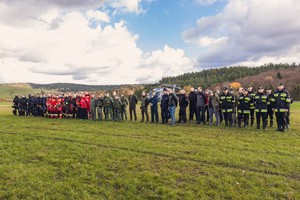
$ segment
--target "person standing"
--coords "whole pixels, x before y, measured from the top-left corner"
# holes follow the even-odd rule
[[[91,116],[93,121],[96,121],[96,116],[97,104],[97,100],[94,94],[91,94],[90,103],[90,110]]]
[[[115,95],[113,105],[114,113],[113,117],[115,118],[112,120],[116,122],[121,121],[121,113],[122,103],[117,95]]]
[[[185,91],[186,90],[182,90],[180,91],[179,100],[179,104],[180,108],[179,113],[179,118],[178,123],[182,123],[180,122],[186,123],[187,121],[187,119],[186,110],[189,103],[188,97],[186,96]]]
[[[196,92],[195,94],[195,89],[193,88],[191,88],[190,91],[188,98],[189,100],[189,121],[193,121],[194,117],[195,116],[196,116],[197,96]]]
[[[149,101],[151,108],[151,123],[154,123],[154,119],[156,123],[159,123],[158,108],[159,97],[158,96],[156,93],[157,92],[153,92],[151,97]]]
[[[175,124],[175,119],[176,121],[175,116],[176,108],[178,104],[178,100],[176,95],[175,95],[173,90],[171,89],[169,89],[169,104],[168,102],[169,111],[171,119],[171,126],[174,126]]]
[[[206,122],[205,117],[206,101],[206,97],[204,93],[202,92],[202,88],[200,87],[198,88],[197,99],[197,105],[196,103],[197,107],[196,106],[197,110],[197,124],[201,124],[201,123],[205,124]]]
[[[128,99],[122,94],[121,93],[121,98],[120,100],[122,104],[121,109],[121,119],[124,120],[124,118],[127,122],[127,107],[129,103]]]
[[[169,97],[168,90],[169,89],[165,88],[163,90],[164,93],[162,97],[161,98],[161,103],[160,108],[161,106],[161,112],[162,124],[167,124],[169,119],[169,108],[168,110],[169,102]]]
[[[106,92],[106,94],[104,98],[104,107],[105,121],[109,121],[109,119],[113,120],[113,109],[112,111],[113,105],[113,100],[110,96],[108,92]]]
[[[103,113],[104,99],[103,94],[101,94],[98,96],[97,103],[97,107],[98,121],[102,121],[103,119]]]
[[[147,96],[145,91],[142,91],[141,101],[141,105],[140,109],[141,109],[142,118],[141,122],[144,122],[145,116],[146,118],[146,122],[150,121],[149,120],[148,110],[149,100]]]
[[[134,114],[134,118],[135,122],[137,119],[136,108],[136,104],[138,103],[138,99],[136,95],[135,95],[133,91],[130,91],[130,94],[128,98],[129,102],[129,107],[130,117],[130,121],[132,121],[133,117]]]
[[[261,86],[259,86],[258,89],[258,91],[254,98],[255,98],[255,107],[256,117],[257,129],[260,129],[260,124],[262,118],[262,123],[264,131],[266,128],[267,124],[268,100],[268,96],[265,92],[264,94],[264,88]]]
[[[224,117],[225,124],[226,128],[229,124],[230,127],[232,127],[233,121],[232,116],[233,108],[235,101],[235,99],[232,94],[229,93],[229,91],[228,87],[224,87],[223,91],[224,91],[222,95],[220,97],[220,102],[221,104]]]
[[[269,122],[271,128],[272,126],[273,128],[274,114],[273,108],[274,104],[274,96],[272,92],[272,89],[269,87],[266,88],[266,93],[268,96],[268,101],[267,122],[267,124],[269,120],[270,124]]]
[[[17,115],[17,112],[20,98],[19,98],[18,94],[16,94],[13,100],[13,107],[12,105],[13,109],[13,114],[16,115]]]
[[[255,106],[254,102],[255,102],[254,98],[256,94],[251,85],[249,85],[248,89],[248,93],[251,97],[253,99],[253,103],[251,103],[250,108],[250,120],[251,126],[254,126],[254,120]]]
[[[220,105],[220,99],[218,95],[218,94],[212,92],[214,91],[208,91],[208,101],[209,117],[209,125],[212,125],[213,123],[213,115],[215,115],[216,121],[216,125],[219,126],[220,124],[220,117],[219,113]]]
[[[277,131],[284,132],[285,132],[286,124],[286,120],[287,112],[289,111],[290,107],[291,99],[289,93],[285,90],[284,85],[283,83],[279,83],[277,89],[274,93],[274,106],[273,108],[275,112],[277,124]]]
[[[252,97],[248,94],[248,90],[246,89],[241,89],[243,90],[239,91],[240,95],[238,99],[238,104],[237,108],[238,114],[238,127],[241,128],[242,120],[244,121],[244,128],[247,128],[249,123],[250,108],[250,104],[254,103]]]

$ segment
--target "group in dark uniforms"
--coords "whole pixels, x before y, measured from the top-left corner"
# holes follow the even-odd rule
[[[89,119],[101,121],[118,121],[127,120],[127,107],[129,107],[130,120],[137,121],[136,107],[139,101],[141,102],[140,107],[142,117],[141,122],[146,122],[166,124],[173,126],[177,123],[185,123],[196,120],[196,124],[206,124],[213,125],[214,120],[217,127],[224,121],[225,127],[231,127],[235,126],[239,128],[253,126],[256,118],[256,129],[266,129],[268,124],[273,128],[275,112],[277,127],[277,131],[283,132],[290,127],[290,105],[292,102],[292,97],[281,82],[274,93],[269,87],[265,89],[261,86],[257,87],[257,92],[254,92],[253,87],[242,88],[236,93],[228,87],[224,87],[222,92],[218,87],[215,91],[207,90],[203,91],[201,87],[196,90],[192,87],[188,96],[185,90],[180,90],[177,95],[170,89],[164,88],[162,96],[158,96],[158,93],[154,92],[148,94],[144,91],[139,99],[132,90],[127,98],[122,93],[119,97],[115,91],[111,98],[109,93],[95,95],[87,92],[83,93],[59,95],[46,94],[40,95],[29,95],[28,97],[16,95],[13,101],[13,114],[15,115],[56,118],[66,118]],[[176,122],[175,112],[179,105],[179,117]],[[161,114],[159,118],[158,106],[158,105],[160,105]],[[189,115],[187,118],[187,109],[189,109]]]

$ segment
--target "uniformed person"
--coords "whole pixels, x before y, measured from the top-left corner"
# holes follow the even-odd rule
[[[102,121],[103,119],[103,110],[104,102],[104,98],[103,94],[101,94],[98,96],[97,105],[98,121]]]
[[[121,114],[121,118],[122,120],[126,120],[127,122],[127,106],[129,105],[129,101],[128,100],[124,95],[125,94],[121,94],[121,96],[120,100],[122,104],[121,111],[120,110]]]
[[[121,113],[122,103],[117,95],[116,95],[114,99],[113,106],[114,112],[114,116],[113,114],[114,118],[113,121],[121,121]]]
[[[141,105],[140,109],[141,109],[142,118],[141,122],[144,122],[146,116],[146,122],[150,121],[149,120],[149,116],[148,111],[149,100],[148,96],[147,96],[145,91],[142,91],[141,101]]]
[[[207,98],[205,94],[203,93],[202,88],[203,87],[198,87],[196,108],[197,124],[202,124],[200,123],[206,124],[205,114],[206,106],[206,98]]]
[[[269,120],[270,127],[273,127],[273,123],[274,113],[273,109],[274,105],[274,100],[275,102],[274,96],[272,92],[272,89],[269,87],[267,87],[266,90],[266,92],[268,96],[268,106],[267,119],[267,123]]]
[[[213,117],[215,114],[216,121],[216,125],[219,126],[220,124],[220,117],[219,113],[220,105],[220,99],[218,95],[219,94],[214,93],[213,91],[209,91],[208,94],[208,99],[209,115],[210,119],[209,120],[209,125],[213,125]]]
[[[149,101],[151,109],[151,123],[155,123],[153,122],[159,123],[158,108],[159,97],[158,96],[156,93],[156,91],[155,93],[153,90],[152,95]]]
[[[169,102],[169,97],[168,90],[169,89],[165,88],[164,87],[163,92],[164,93],[161,98],[161,103],[160,108],[161,106],[161,112],[162,124],[167,124],[169,119],[169,112],[168,108]]]
[[[19,103],[19,99],[20,99],[18,95],[19,94],[16,94],[13,100],[13,107],[12,105],[13,110],[13,114],[16,115],[17,115],[17,112]]]
[[[233,108],[233,112],[232,116],[233,120],[233,126],[236,126],[237,124],[237,117],[238,119],[237,115],[237,111],[238,101],[239,95],[232,89],[234,88],[230,88],[230,93],[234,96],[235,100],[235,102]]]
[[[233,121],[232,116],[233,108],[235,101],[235,99],[233,95],[229,93],[229,91],[228,87],[224,87],[223,89],[223,93],[220,97],[220,102],[221,104],[224,117],[225,124],[226,128],[229,124],[230,127],[232,127]]]
[[[105,121],[106,121],[110,120],[108,119],[113,120],[113,109],[112,111],[113,104],[113,100],[110,96],[108,92],[107,92],[105,97],[104,98],[104,109]]]
[[[248,93],[251,97],[253,99],[253,103],[251,103],[250,108],[250,120],[251,126],[254,126],[254,117],[255,111],[254,98],[256,93],[255,92],[253,89],[253,86],[249,85],[248,89]]]
[[[261,86],[258,87],[258,91],[256,94],[254,98],[255,102],[255,109],[256,117],[257,129],[260,129],[260,124],[262,118],[262,120],[263,129],[265,130],[267,125],[267,118],[268,100],[269,102],[268,96],[265,92],[264,94],[264,88]]]
[[[248,94],[248,90],[242,88],[240,92],[241,93],[238,99],[238,108],[237,106],[238,114],[238,127],[241,128],[242,120],[244,121],[244,127],[247,128],[249,123],[250,108],[250,104],[254,103],[252,97]]]
[[[138,104],[138,99],[136,95],[135,95],[133,91],[130,91],[130,94],[128,98],[129,102],[129,108],[130,116],[130,120],[131,122],[134,114],[134,119],[135,121],[137,120],[136,107],[137,102]]]
[[[284,132],[286,127],[286,115],[290,108],[290,105],[291,101],[289,93],[284,89],[284,85],[283,83],[279,83],[277,90],[274,93],[274,108],[273,108],[275,112],[277,124],[277,131]]]
[[[94,121],[96,120],[97,111],[96,113],[97,109],[97,100],[94,94],[91,95],[90,104],[90,111],[93,122]]]

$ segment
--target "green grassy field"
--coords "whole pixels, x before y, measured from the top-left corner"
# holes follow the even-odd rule
[[[39,89],[33,89],[28,86],[28,88],[26,87],[16,87],[8,85],[4,85],[0,84],[0,98],[6,99],[8,100],[12,100],[14,98],[15,94],[22,95],[35,94],[41,93],[41,90]]]
[[[193,124],[181,125],[174,127],[133,122],[99,122],[76,120],[63,120],[13,116],[8,103],[0,103],[0,199],[300,199],[300,103],[294,103],[292,107],[291,122],[291,129],[284,134],[275,132],[274,128],[263,131],[258,131],[252,127],[246,130],[234,128],[214,127]]]

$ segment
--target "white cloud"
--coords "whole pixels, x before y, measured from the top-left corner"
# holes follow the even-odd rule
[[[39,83],[60,82],[76,82],[92,84],[118,84],[144,82],[157,82],[162,76],[171,75],[177,75],[192,69],[192,62],[184,55],[184,51],[180,49],[174,49],[166,45],[163,50],[159,50],[148,53],[138,48],[136,43],[139,36],[130,32],[127,28],[126,22],[122,20],[116,23],[112,23],[107,12],[91,9],[77,11],[77,9],[65,11],[54,6],[41,13],[34,13],[35,17],[31,18],[27,16],[23,21],[27,20],[26,25],[15,23],[9,24],[7,20],[0,20],[0,65],[1,75],[6,80],[0,79],[3,82],[35,82]],[[10,4],[0,4],[0,14],[8,8],[12,10],[17,8],[10,8]],[[91,28],[90,24],[96,21],[106,23]],[[129,9],[130,12],[136,12]]]
[[[242,63],[248,63],[277,62],[279,61],[291,63],[300,61],[299,53],[300,39],[298,36],[300,33],[300,21],[298,20],[298,13],[300,13],[300,2],[296,0],[276,1],[266,0],[268,1],[252,0],[230,0],[223,10],[219,13],[213,16],[205,17],[198,19],[196,27],[183,32],[183,38],[188,43],[206,49],[206,53],[198,56],[198,66],[203,67],[217,67]]]

